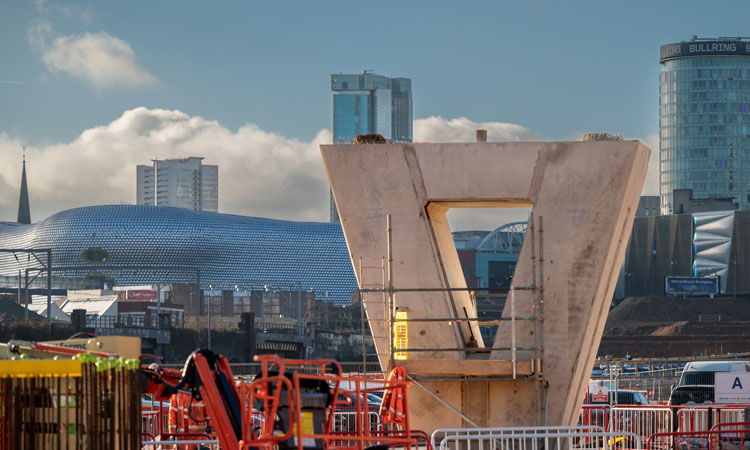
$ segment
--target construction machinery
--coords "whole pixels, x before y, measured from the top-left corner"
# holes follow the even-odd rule
[[[47,343],[15,342],[0,345],[0,380],[6,388],[15,379],[33,376],[41,382],[50,378],[50,393],[40,394],[39,404],[61,404],[66,397],[78,406],[65,414],[80,411],[75,417],[59,416],[50,423],[48,410],[32,411],[29,405],[17,402],[8,389],[0,389],[1,403],[20,408],[18,415],[47,423],[49,444],[66,441],[63,433],[55,430],[74,429],[70,442],[80,448],[95,448],[110,437],[130,435],[145,445],[157,445],[157,436],[142,432],[132,419],[113,411],[102,417],[108,425],[94,429],[99,404],[118,404],[121,410],[141,411],[140,396],[147,393],[159,406],[180,397],[187,400],[186,414],[190,414],[192,403],[204,405],[205,414],[191,420],[205,422],[200,439],[217,440],[222,450],[261,448],[331,450],[362,450],[372,446],[409,447],[417,445],[417,432],[412,432],[409,424],[407,390],[409,384],[401,374],[382,380],[344,376],[340,365],[334,360],[301,360],[283,359],[273,355],[256,356],[255,360],[261,363],[261,372],[252,380],[236,380],[226,358],[209,350],[196,350],[187,359],[182,370],[163,367],[157,358],[140,354],[140,362],[123,358],[115,351],[130,348],[122,339],[104,342],[98,336],[88,336],[78,342]],[[29,427],[1,415],[3,432],[13,439],[3,439],[3,449],[9,441],[27,443],[23,448],[32,448],[35,437],[21,430]],[[104,401],[97,392],[101,385],[109,392],[133,392],[132,397]],[[385,393],[385,400],[378,412],[367,399],[372,392]],[[172,442],[180,445],[187,442],[185,433],[161,433],[161,438],[180,439]],[[60,377],[68,377],[62,388],[53,386]],[[134,362],[125,373],[122,368],[125,361]],[[83,415],[82,404],[91,412]],[[123,443],[116,448],[134,448]],[[76,365],[72,368],[66,366],[66,361]],[[98,387],[86,391],[88,384]],[[36,392],[30,384],[28,392]]]
[[[127,358],[139,358],[141,347],[141,339],[137,337],[123,336],[99,336],[89,333],[78,333],[65,340],[34,342],[17,340],[6,343],[0,343],[0,360],[17,358],[22,357],[36,359],[51,359],[57,356],[72,356],[83,353],[91,353],[103,357],[117,356]]]
[[[211,426],[222,449],[240,449],[261,448],[334,450],[363,449],[375,446],[398,446],[409,447],[418,443],[409,426],[407,392],[408,382],[392,378],[377,385],[370,379],[343,376],[340,365],[334,360],[300,360],[284,359],[271,355],[256,356],[255,360],[261,363],[261,371],[253,382],[235,381],[227,359],[208,350],[197,350],[189,356],[182,370],[164,368],[158,362],[141,368],[146,382],[144,391],[158,400],[164,400],[179,392],[188,392],[195,401],[203,402]],[[384,390],[394,400],[387,405],[400,413],[391,415],[391,428],[374,429],[367,418],[372,409],[365,400],[367,393]],[[358,423],[353,431],[334,431],[336,411],[344,407]],[[343,382],[348,386],[347,390],[342,389]]]

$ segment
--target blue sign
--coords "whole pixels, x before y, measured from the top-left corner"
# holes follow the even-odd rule
[[[668,276],[666,279],[666,293],[672,295],[706,295],[719,293],[719,284],[720,278],[716,277],[706,277],[702,278],[692,277],[684,277]]]

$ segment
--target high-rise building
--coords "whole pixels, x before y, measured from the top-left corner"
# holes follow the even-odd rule
[[[660,50],[660,62],[663,66],[659,75],[660,101],[660,186],[661,208],[663,214],[676,213],[673,203],[673,191],[679,189],[692,189],[695,198],[733,198],[741,210],[750,208],[750,40],[739,38],[702,39],[694,36],[690,41],[663,45]]]
[[[333,144],[352,143],[356,135],[369,134],[380,134],[389,142],[412,142],[412,128],[413,116],[412,109],[411,78],[393,78],[375,74],[364,70],[361,74],[331,74],[331,89],[333,93]],[[330,205],[331,222],[339,222],[339,217],[331,194]]]
[[[203,157],[190,157],[177,159],[152,160],[152,165],[137,165],[137,205],[148,205],[171,206],[199,211],[218,212],[218,166],[202,164]]]

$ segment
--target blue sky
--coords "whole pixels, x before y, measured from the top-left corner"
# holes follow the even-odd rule
[[[325,1],[250,2],[136,1],[59,2],[47,1],[6,1],[0,4],[0,129],[2,152],[22,143],[30,147],[29,160],[52,149],[76,158],[75,142],[88,130],[107,126],[127,112],[139,109],[177,111],[209,123],[215,122],[235,136],[243,126],[251,126],[292,143],[325,140],[320,131],[331,127],[330,73],[373,70],[381,74],[412,77],[415,119],[465,117],[476,123],[500,122],[521,125],[533,136],[548,139],[577,139],[585,131],[605,131],[645,140],[658,134],[658,51],[661,44],[688,39],[694,34],[704,37],[750,35],[749,2],[533,1],[381,1],[377,2]],[[77,43],[79,52],[98,42],[102,66],[107,66],[107,50],[119,51],[121,70],[72,62],[69,45]],[[38,186],[39,204],[77,205],[53,200]],[[16,168],[0,175],[6,184],[16,186]],[[120,192],[111,198],[90,201],[134,201]],[[252,214],[256,211],[229,206],[228,211]],[[302,218],[319,219],[326,215],[307,215]],[[55,212],[52,205],[42,213]]]

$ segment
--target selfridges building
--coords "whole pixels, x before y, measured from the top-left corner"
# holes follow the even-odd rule
[[[296,222],[144,205],[116,205],[83,207],[59,212],[38,223],[0,222],[0,249],[52,249],[53,280],[97,281],[110,285],[149,285],[179,283],[199,283],[202,289],[241,290],[268,287],[314,291],[317,299],[330,301],[339,305],[349,303],[357,285],[341,226],[335,223]],[[36,268],[43,266],[44,259],[36,260],[32,254],[0,254],[0,273],[7,282],[30,269],[32,278]]]

